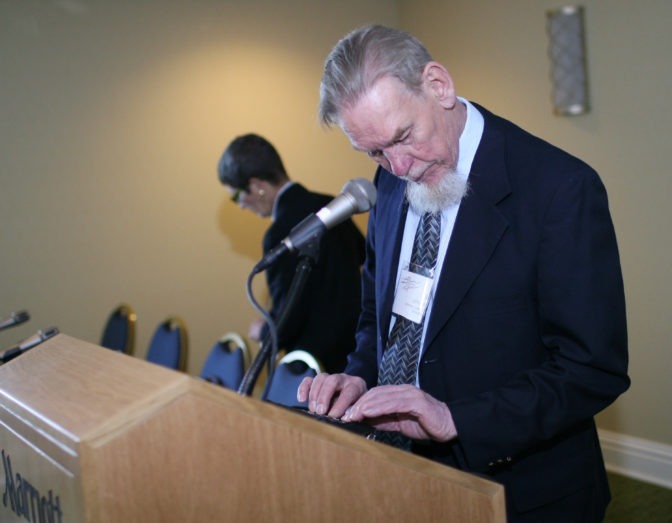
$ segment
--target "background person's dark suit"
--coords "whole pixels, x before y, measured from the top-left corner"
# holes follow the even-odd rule
[[[534,521],[598,521],[610,497],[593,418],[630,385],[627,375],[627,342],[624,297],[618,252],[605,190],[596,173],[586,164],[478,107],[485,119],[484,133],[471,168],[469,193],[462,202],[440,276],[419,368],[420,387],[450,407],[459,436],[449,444],[416,444],[413,451],[461,469],[489,476],[505,485],[510,521],[526,521],[518,512],[537,510]],[[370,213],[363,292],[363,313],[357,337],[359,349],[350,357],[346,373],[364,377],[369,387],[375,386],[378,365],[387,340],[406,208],[403,182],[380,168],[376,176],[378,203]],[[569,507],[572,519],[560,516],[562,503]]]
[[[327,372],[342,372],[345,366],[347,354],[353,350],[355,345],[354,335],[361,306],[361,268],[364,258],[364,238],[352,221],[348,220],[325,233],[320,242],[320,251],[318,261],[311,273],[303,293],[279,337],[279,348],[307,350],[317,357]],[[276,202],[275,219],[263,237],[263,248],[264,254],[277,245],[289,234],[292,228],[310,214],[318,211],[332,200],[332,196],[310,192],[295,182],[281,194]],[[272,300],[271,314],[276,320],[283,306],[296,271],[299,255],[292,253],[282,257],[267,270],[267,280]]]

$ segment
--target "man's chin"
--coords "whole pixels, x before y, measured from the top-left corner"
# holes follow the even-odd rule
[[[439,212],[459,202],[466,193],[467,187],[466,179],[459,176],[453,171],[440,176],[432,176],[420,181],[407,180],[406,195],[410,205],[416,213],[421,214],[428,212]]]

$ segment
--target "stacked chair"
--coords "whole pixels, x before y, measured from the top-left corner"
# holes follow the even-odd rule
[[[104,347],[130,355],[134,353],[136,314],[130,306],[122,303],[113,310],[109,316],[104,327],[100,345]]]
[[[188,339],[187,330],[184,321],[178,316],[171,316],[157,326],[151,339],[146,356],[147,361],[173,369],[184,372],[186,371],[188,354]]]
[[[266,384],[262,394],[262,399],[270,402],[289,407],[307,407],[307,402],[299,403],[296,397],[297,389],[302,380],[306,377],[313,377],[322,371],[322,367],[315,357],[303,350],[297,349],[289,352],[279,360],[274,371]]]
[[[207,357],[201,370],[200,377],[205,380],[210,382],[233,390],[237,390],[243,378],[246,369],[249,364],[249,353],[247,345],[242,337],[236,333],[231,332],[224,335],[213,345]]]

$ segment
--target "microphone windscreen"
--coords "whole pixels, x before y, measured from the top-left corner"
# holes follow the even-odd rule
[[[377,192],[375,187],[372,182],[364,178],[357,178],[347,181],[341,192],[343,194],[348,194],[353,197],[356,207],[356,213],[368,212],[374,204],[375,205],[377,197]]]
[[[17,323],[22,323],[27,321],[31,318],[28,312],[24,310],[20,310],[22,311],[14,312],[12,315],[14,319]]]

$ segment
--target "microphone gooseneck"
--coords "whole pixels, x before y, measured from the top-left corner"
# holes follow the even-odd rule
[[[0,365],[8,362],[43,342],[59,334],[59,331],[57,327],[51,327],[49,328],[40,330],[37,333],[22,341],[15,346],[0,353]]]

